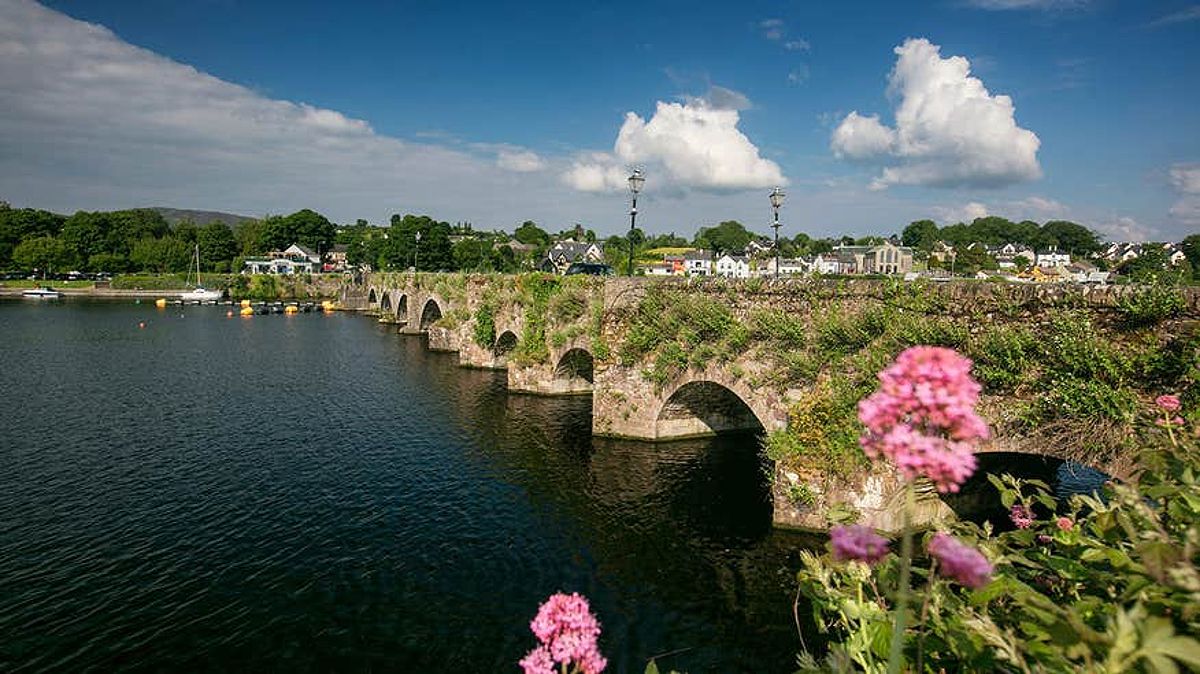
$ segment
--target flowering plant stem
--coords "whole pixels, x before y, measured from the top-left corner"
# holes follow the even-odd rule
[[[910,576],[913,542],[913,534],[911,526],[911,517],[915,507],[915,496],[911,481],[905,483],[905,507],[903,513],[903,534],[901,548],[900,571],[896,598],[895,619],[892,633],[887,670],[888,674],[900,674],[903,654],[903,645],[907,622],[907,618],[910,589]]]

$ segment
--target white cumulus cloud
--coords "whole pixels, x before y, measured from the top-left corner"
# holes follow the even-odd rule
[[[533,172],[543,170],[546,166],[546,162],[534,152],[526,150],[511,150],[505,149],[498,152],[497,157],[497,164],[500,168],[516,172]]]
[[[1176,220],[1186,225],[1193,226],[1200,225],[1200,165],[1176,165],[1169,170],[1169,178],[1171,185],[1180,193],[1180,198],[1171,206],[1169,213]]]
[[[968,59],[958,56],[942,58],[939,47],[923,38],[907,40],[894,51],[899,57],[889,77],[889,93],[899,98],[894,129],[883,124],[878,117],[851,112],[832,134],[831,147],[836,156],[859,160],[874,160],[887,164],[871,184],[877,190],[900,184],[947,187],[962,186],[996,187],[1039,178],[1042,172],[1036,157],[1040,142],[1036,134],[1017,125],[1012,100],[1006,95],[992,95],[978,78],[971,76]]]
[[[624,188],[628,165],[644,165],[651,175],[672,186],[705,190],[737,190],[783,185],[787,182],[777,164],[760,156],[758,148],[737,128],[740,118],[738,110],[717,108],[702,100],[694,99],[681,103],[658,102],[655,113],[648,121],[632,112],[627,113],[611,155],[594,153],[578,158],[563,178],[569,186],[585,191],[604,191]]]
[[[978,202],[969,202],[961,206],[951,207],[939,206],[933,207],[932,211],[937,219],[944,224],[971,223],[976,219],[988,216],[989,211],[986,205]]]

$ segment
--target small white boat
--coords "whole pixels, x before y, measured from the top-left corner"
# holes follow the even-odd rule
[[[37,299],[58,299],[62,297],[62,293],[52,288],[46,287],[29,289],[22,292],[22,296],[26,298]]]
[[[192,290],[182,293],[180,298],[186,302],[191,301],[197,303],[214,302],[222,298],[222,291],[204,289],[200,280],[200,268],[199,247],[197,243],[194,252],[194,266],[196,274],[196,285]],[[189,267],[188,273],[190,278],[191,268]]]
[[[182,293],[181,298],[187,302],[194,302],[198,303],[205,302],[214,302],[220,299],[222,295],[221,291],[212,290],[208,290],[200,286],[198,286],[192,290]]]

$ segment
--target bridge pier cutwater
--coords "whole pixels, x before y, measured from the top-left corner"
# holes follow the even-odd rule
[[[599,436],[662,441],[735,432],[773,433],[787,429],[797,401],[818,394],[819,380],[803,385],[779,383],[778,344],[759,334],[716,357],[697,358],[680,347],[671,353],[677,366],[663,370],[642,351],[628,347],[658,336],[638,333],[635,326],[650,294],[668,292],[676,303],[697,300],[699,309],[722,307],[718,317],[745,326],[772,312],[803,322],[812,339],[824,339],[821,322],[861,313],[868,307],[904,301],[893,282],[882,280],[668,279],[437,274],[427,273],[375,273],[342,289],[343,308],[365,311],[398,326],[401,334],[426,335],[431,350],[457,353],[462,366],[506,371],[509,390],[540,395],[592,395],[592,434]],[[897,530],[904,486],[893,471],[869,468],[838,474],[816,458],[804,464],[775,465],[772,480],[775,525],[825,530],[833,512],[851,509],[859,521],[883,530]],[[1040,314],[1060,305],[1111,313],[1127,288],[1050,287],[989,284],[923,285],[925,319],[975,320],[986,311],[987,320],[1044,320]],[[1013,447],[1014,438],[999,438],[980,451],[1009,451],[1054,456],[1055,446]],[[949,508],[934,495],[924,495],[918,503],[927,521],[943,517]],[[1126,469],[1130,457],[1100,457],[1092,466],[1117,477]],[[1184,290],[1185,317],[1200,317],[1200,291]],[[714,347],[693,334],[684,341],[696,352]]]

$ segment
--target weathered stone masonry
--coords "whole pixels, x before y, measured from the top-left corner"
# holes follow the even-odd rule
[[[771,365],[748,350],[726,360],[686,369],[665,383],[649,381],[643,363],[623,366],[614,355],[627,337],[630,312],[651,288],[664,287],[717,299],[745,322],[752,311],[768,308],[806,317],[828,309],[832,297],[838,311],[852,312],[898,291],[895,282],[876,280],[774,280],[575,278],[576,288],[602,309],[598,327],[591,310],[565,324],[547,325],[542,359],[516,358],[528,331],[530,298],[514,290],[514,277],[419,274],[374,274],[342,290],[341,303],[345,308],[372,312],[407,334],[427,334],[431,350],[457,352],[462,366],[506,370],[511,390],[546,395],[592,393],[594,435],[659,440],[709,435],[723,431],[761,428],[769,432],[786,428],[791,404],[804,392],[760,384],[769,379]],[[863,522],[885,529],[895,528],[899,483],[891,475],[879,472],[831,480],[818,465],[802,470],[778,470],[775,479],[775,518],[779,524],[823,528],[829,507],[846,502],[858,511]],[[936,300],[945,315],[1015,310],[1011,320],[1037,321],[1043,309],[1067,305],[1111,309],[1130,288],[954,283],[921,287],[920,292]],[[494,343],[479,344],[475,317],[485,301],[492,307]],[[812,505],[798,507],[786,492],[801,486],[817,493]],[[1200,292],[1184,291],[1187,316],[1200,316]],[[924,505],[932,518],[945,507],[932,498]],[[1003,441],[984,446],[983,451],[1008,451]],[[596,345],[607,345],[605,357],[596,358]],[[1051,456],[1055,447],[1043,448]]]

